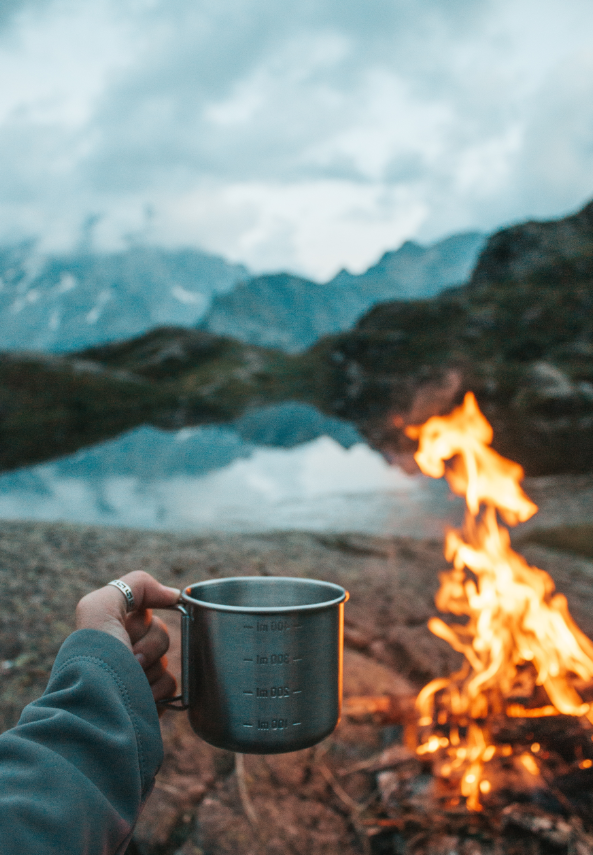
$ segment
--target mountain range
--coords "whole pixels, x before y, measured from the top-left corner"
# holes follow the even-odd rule
[[[396,251],[385,253],[379,262],[360,276],[343,271],[328,283],[321,284],[285,273],[253,277],[245,267],[194,249],[174,250],[137,246],[115,253],[95,253],[87,249],[60,256],[41,255],[32,241],[0,248],[0,310],[1,350],[32,350],[58,353],[74,351],[138,335],[160,326],[196,327],[250,343],[279,348],[291,353],[303,350],[323,335],[347,329],[370,307],[381,300],[428,296],[467,279],[485,239],[478,233],[454,236],[426,248],[409,241]]]
[[[204,315],[213,294],[227,291],[251,275],[245,266],[231,264],[219,257],[192,249],[170,250],[148,247],[131,247],[125,251],[114,253],[74,252],[60,257],[40,254],[32,241],[0,248],[0,310],[1,350],[33,350],[55,352],[66,352],[113,340],[128,338],[158,326],[169,324],[192,326]]]
[[[289,353],[296,353],[304,350],[324,335],[349,329],[374,305],[383,301],[427,298],[468,280],[486,239],[482,233],[472,232],[450,237],[427,247],[408,240],[396,251],[385,253],[379,261],[364,273],[356,275],[343,270],[329,282],[322,284],[285,273],[254,277],[223,294],[215,294],[209,310],[198,326],[202,329],[220,335],[231,336],[247,343],[277,348]]]
[[[262,412],[277,418],[284,407],[298,403],[301,409],[285,412],[290,430],[298,437],[300,419],[308,419],[312,432],[327,429],[322,420],[311,419],[311,406],[336,423],[350,422],[370,445],[395,461],[410,454],[413,444],[405,435],[405,425],[420,423],[433,414],[447,412],[471,389],[495,430],[495,447],[504,455],[518,460],[530,475],[593,469],[593,202],[569,218],[542,223],[530,222],[499,231],[488,240],[468,283],[423,299],[399,299],[374,305],[351,329],[322,337],[304,352],[290,353],[193,328],[161,327],[132,339],[95,346],[68,355],[2,353],[0,360],[0,467],[5,470],[58,457],[145,425],[172,431],[203,425],[228,425],[251,419],[250,433],[244,426],[241,442],[256,443],[263,435],[274,441]]]

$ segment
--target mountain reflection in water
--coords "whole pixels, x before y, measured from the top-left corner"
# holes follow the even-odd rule
[[[302,404],[285,404],[249,412],[232,425],[202,427],[169,432],[143,427],[110,441],[54,462],[20,470],[0,476],[0,519],[56,520],[170,530],[247,532],[295,529],[319,531],[344,531],[441,537],[444,522],[455,526],[461,518],[461,501],[451,500],[446,486],[420,476],[410,476],[387,464],[381,456],[364,444],[354,428]]]

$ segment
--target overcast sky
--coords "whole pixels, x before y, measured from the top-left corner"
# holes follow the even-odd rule
[[[462,230],[492,230],[519,219],[556,217],[574,210],[593,197],[593,2],[587,0],[249,0],[0,0],[0,242],[36,234],[47,250],[66,249],[78,243],[92,218],[96,247],[115,248],[137,240],[169,246],[198,246],[261,270],[289,269],[323,280],[344,266],[358,272],[409,237],[426,243]]]

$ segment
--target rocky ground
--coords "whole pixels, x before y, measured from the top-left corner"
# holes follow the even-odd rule
[[[330,535],[291,533],[200,537],[61,524],[3,523],[0,527],[0,667],[1,678],[0,723],[2,730],[14,724],[24,704],[42,693],[56,650],[73,626],[74,606],[83,593],[133,569],[146,569],[164,582],[181,586],[207,578],[235,575],[278,575],[316,577],[341,583],[352,593],[346,611],[345,696],[413,693],[430,678],[449,672],[456,663],[456,653],[429,633],[425,623],[435,611],[433,599],[444,564],[441,542],[403,538],[378,538],[356,534]],[[193,734],[183,713],[166,712],[161,721],[167,756],[148,805],[138,825],[129,855],[214,855],[239,852],[249,855],[385,852],[416,851],[402,848],[397,833],[367,838],[364,813],[378,801],[377,778],[373,771],[353,771],[355,766],[377,755],[398,738],[397,729],[342,721],[335,733],[316,748],[288,755],[239,757],[207,746]],[[521,550],[531,562],[549,571],[568,600],[573,617],[593,637],[593,563],[587,525],[578,528],[523,532]],[[554,504],[549,484],[539,482],[540,499],[545,498],[543,523],[567,520],[553,514],[576,486],[565,484],[564,498]],[[171,662],[178,669],[178,616],[164,612],[173,640]],[[590,501],[591,490],[581,483],[581,494]],[[581,507],[581,522],[587,511]]]

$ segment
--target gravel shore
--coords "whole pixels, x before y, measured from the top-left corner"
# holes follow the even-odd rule
[[[436,612],[434,601],[439,572],[446,568],[441,541],[375,537],[359,534],[332,535],[294,532],[260,535],[214,535],[205,537],[63,524],[3,522],[0,528],[0,730],[14,725],[24,705],[42,693],[58,647],[73,628],[74,608],[81,595],[133,569],[144,569],[164,582],[181,587],[203,579],[236,575],[278,575],[322,578],[343,584],[352,594],[346,609],[344,695],[411,693],[433,677],[448,673],[459,664],[458,654],[428,631],[425,623]],[[333,736],[316,749],[281,756],[287,760],[246,758],[257,810],[265,817],[266,845],[262,851],[244,813],[233,756],[206,745],[191,732],[186,716],[167,712],[161,720],[166,757],[154,791],[137,828],[129,855],[171,855],[275,852],[313,853],[360,852],[358,833],[323,774],[323,762],[332,770],[357,762],[382,748],[384,736],[375,728],[342,722]],[[571,613],[584,632],[593,637],[593,560],[524,541],[520,549],[530,562],[550,572],[559,590],[567,596]],[[178,615],[162,612],[172,635],[171,666],[178,671]],[[365,798],[369,784],[353,775],[347,787],[350,798]],[[545,519],[555,519],[548,508]]]

